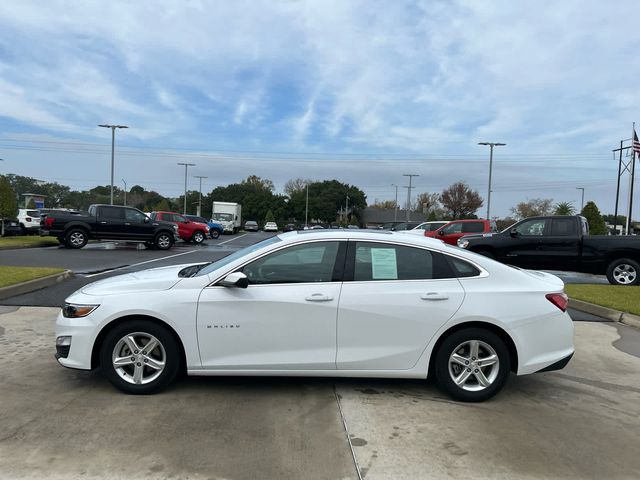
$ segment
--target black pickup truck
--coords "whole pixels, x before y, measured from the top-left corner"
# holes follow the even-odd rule
[[[464,236],[458,240],[458,246],[485,255],[501,262],[528,269],[571,271],[606,275],[610,283],[616,285],[640,285],[640,237],[632,236],[590,236],[587,220],[581,216],[543,216],[526,218],[499,233]]]
[[[178,238],[177,226],[169,222],[155,221],[139,210],[130,207],[106,205],[91,205],[87,213],[74,214],[68,213],[52,213],[42,217],[40,235],[45,236],[55,236],[62,245],[76,249],[84,247],[89,239],[143,241],[148,246],[152,246],[164,250],[170,249]]]

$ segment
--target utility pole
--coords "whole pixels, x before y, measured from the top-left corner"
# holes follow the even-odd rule
[[[628,215],[624,226],[626,235],[630,235],[631,220],[634,178],[635,174],[635,154],[634,149],[635,123],[634,126],[634,135],[629,139],[624,139],[620,141],[620,148],[612,150],[615,159],[615,153],[619,151],[618,166],[618,172],[615,209],[614,214],[614,231],[617,231],[617,221],[620,191],[620,180],[623,174],[628,172],[630,177],[629,182]],[[623,159],[623,151],[627,151],[626,156],[632,158],[627,161]],[[630,142],[629,146],[624,146],[624,142]]]
[[[345,211],[347,225],[349,222],[349,196],[347,193],[346,198],[346,204]]]
[[[631,235],[631,228],[633,208],[633,194],[634,188],[636,151],[640,149],[640,145],[637,145],[637,136],[635,130],[635,122],[633,122],[631,142],[632,142],[631,155],[631,169],[630,173],[629,194],[628,206],[627,229],[627,235]]]
[[[176,163],[179,165],[184,165],[185,167],[185,173],[184,194],[184,200],[183,215],[186,215],[187,207],[187,175],[188,167],[190,166],[194,166],[197,164],[187,163]]]
[[[198,178],[199,180],[199,199],[197,211],[197,216],[201,216],[202,194],[202,179],[204,178],[205,179],[209,177],[205,176],[194,176],[194,178]]]
[[[112,129],[112,138],[111,161],[111,180],[110,201],[110,205],[113,205],[114,189],[114,156],[115,134],[115,129],[119,129],[130,128],[124,125],[120,125],[100,124],[99,127],[108,128]]]
[[[127,206],[127,202],[126,198],[127,194],[127,185],[125,180],[123,179],[121,179],[124,185],[124,206]]]
[[[495,146],[505,146],[505,143],[493,142],[479,142],[478,145],[490,146],[490,153],[489,176],[488,188],[487,203],[487,210],[486,219],[489,220],[490,218],[491,190],[492,192],[492,172],[493,154],[493,150]]]
[[[394,222],[398,221],[397,220],[398,204],[398,185],[394,184],[391,185],[395,187],[395,192],[394,211]]]
[[[406,221],[408,222],[410,221],[411,199],[412,180],[413,176],[414,177],[420,176],[417,174],[403,174],[403,176],[405,176],[409,177],[409,186],[404,188],[407,188],[407,196],[406,217]]]
[[[308,226],[308,214],[309,194],[309,185],[307,182],[306,187],[306,196],[305,215],[305,230]]]
[[[584,208],[584,194],[585,188],[583,187],[576,187],[576,189],[581,190],[581,213]]]

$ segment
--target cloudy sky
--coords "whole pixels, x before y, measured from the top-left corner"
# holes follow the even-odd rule
[[[256,175],[272,179],[279,191],[288,178],[336,179],[360,186],[372,200],[394,199],[396,183],[401,197],[406,195],[407,174],[417,174],[414,193],[441,190],[456,180],[464,180],[486,197],[488,177],[488,149],[477,145],[482,140],[508,143],[495,151],[492,214],[504,216],[515,203],[528,198],[547,197],[580,205],[580,186],[606,212],[613,212],[618,165],[610,151],[631,136],[632,122],[640,119],[638,87],[640,80],[640,30],[637,26],[637,1],[401,1],[397,0],[237,1],[40,2],[0,2],[0,159],[0,173],[16,173],[84,189],[110,182],[110,132],[96,125],[113,122],[131,127],[117,132],[115,178],[119,186],[139,184],[173,197],[183,191],[184,171],[176,162],[196,163],[189,171],[189,188],[198,188],[194,175],[204,175],[203,191]],[[625,177],[622,201],[626,201],[627,181]],[[640,212],[640,193],[634,210]]]

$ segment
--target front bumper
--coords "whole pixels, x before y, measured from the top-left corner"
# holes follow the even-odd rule
[[[90,316],[79,318],[65,318],[60,311],[56,320],[56,340],[60,337],[70,337],[70,344],[67,346],[56,345],[56,352],[55,356],[58,362],[63,366],[76,369],[91,370],[91,365],[92,349],[95,339],[94,335],[96,330],[95,324],[89,320]]]

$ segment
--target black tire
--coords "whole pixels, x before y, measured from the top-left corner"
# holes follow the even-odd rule
[[[216,229],[211,229],[210,232],[210,236],[212,239],[216,239],[219,238],[220,234],[220,232]]]
[[[78,249],[83,248],[87,244],[88,240],[88,235],[86,231],[82,229],[78,228],[72,228],[66,233],[65,238],[65,243],[67,247],[74,249]]]
[[[155,247],[161,250],[168,250],[173,246],[174,240],[171,235],[165,232],[161,232],[156,235],[154,242]]]
[[[607,267],[606,274],[609,283],[613,285],[623,285],[625,286],[640,285],[640,265],[637,261],[627,258],[620,258],[612,261]]]
[[[191,241],[195,244],[199,244],[203,242],[205,238],[205,236],[204,232],[200,231],[196,231],[192,236]]]
[[[480,328],[467,328],[454,332],[443,341],[435,355],[435,373],[436,381],[440,389],[456,400],[467,402],[480,402],[491,398],[502,389],[509,375],[511,369],[509,352],[503,340],[491,331]],[[473,362],[487,357],[493,353],[497,356],[498,362],[491,365],[474,367]],[[452,361],[450,369],[450,357],[457,351],[459,358],[463,359],[468,355],[469,360],[468,367]],[[473,341],[479,341],[479,355],[473,358],[468,348]],[[463,375],[465,369],[469,379],[461,386],[454,382],[453,376]],[[481,386],[477,372],[490,383],[486,386]]]
[[[494,253],[489,250],[483,249],[474,252],[491,259],[495,259],[495,257]]]
[[[100,364],[102,372],[112,385],[124,392],[130,394],[150,394],[158,392],[167,387],[175,378],[179,370],[181,361],[180,350],[174,337],[167,329],[151,321],[145,320],[131,320],[116,326],[108,332],[101,346],[100,353]],[[114,356],[124,359],[134,359],[132,363],[124,364],[116,370],[113,360]],[[159,343],[148,353],[144,347],[153,338]],[[131,351],[130,344],[124,339],[131,336],[140,349]],[[164,365],[160,370],[151,367],[154,361],[163,361]],[[135,383],[136,371],[141,372],[141,379],[146,383]]]

